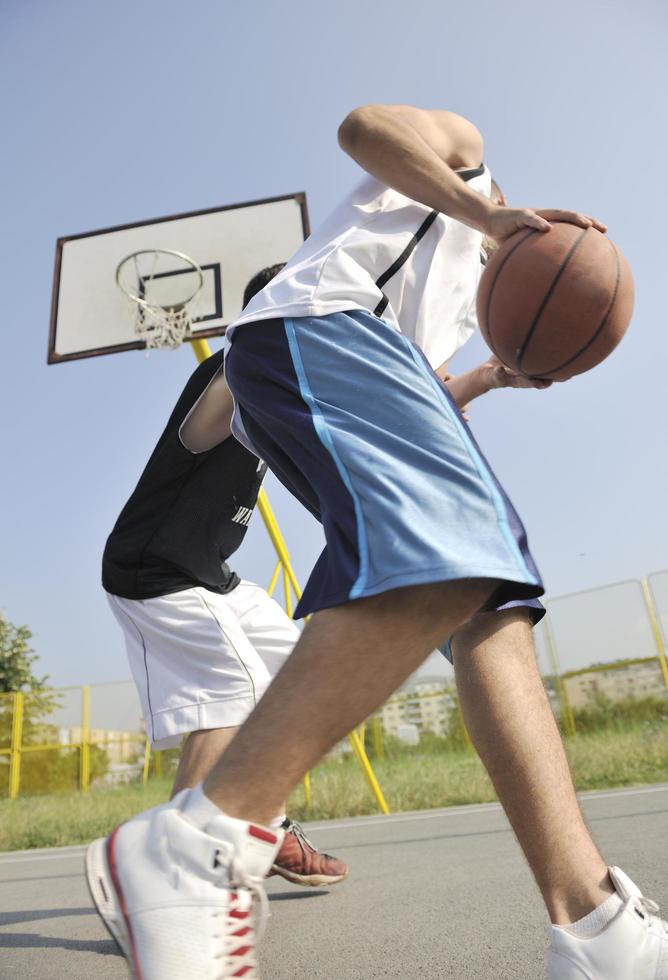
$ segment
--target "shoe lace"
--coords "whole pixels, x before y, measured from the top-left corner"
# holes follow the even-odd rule
[[[313,851],[317,851],[317,849],[310,840],[309,840],[300,824],[291,820],[286,821],[285,829],[293,834],[300,842],[304,846],[308,847]]]
[[[216,936],[221,942],[220,952],[214,954],[214,959],[222,960],[221,967],[223,971],[216,980],[239,976],[247,980],[258,980],[255,947],[264,934],[267,920],[270,914],[268,900],[262,884],[262,879],[249,875],[231,850],[218,848],[216,864],[220,867],[220,887],[228,889],[230,902],[228,907],[216,909],[211,913],[214,919],[225,918],[222,933],[217,927]],[[242,889],[250,893],[250,906],[242,912],[239,907],[238,894]],[[244,924],[247,917],[249,922]]]
[[[650,922],[657,923],[665,934],[668,935],[668,922],[660,918],[657,913],[661,912],[659,904],[652,900],[641,895],[636,901],[643,911],[649,916]]]

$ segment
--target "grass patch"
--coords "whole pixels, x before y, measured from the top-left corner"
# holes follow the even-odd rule
[[[77,793],[44,795],[0,801],[0,851],[82,844],[108,834],[114,827],[142,810],[162,802],[169,797],[170,785],[169,780],[154,780],[146,786],[132,784],[120,787],[92,789],[88,794]]]
[[[138,812],[168,799],[170,780],[152,780],[147,786],[132,785],[111,789],[94,789],[88,794],[52,795],[0,801],[0,851],[79,844],[109,833],[114,826]],[[395,811],[432,808],[468,803],[487,802],[495,799],[494,791],[479,760],[472,753],[427,751],[418,749],[403,749],[373,764],[391,810]],[[668,726],[644,726],[621,732],[599,732],[580,735],[567,742],[567,750],[577,790],[617,787],[668,780]],[[354,759],[347,757],[340,760],[328,760],[312,773],[313,807],[307,812],[301,787],[296,790],[290,802],[289,813],[296,819],[325,819],[376,813],[375,802]]]
[[[422,752],[417,748],[374,763],[374,770],[392,811],[424,809],[462,804],[489,802],[497,799],[492,785],[477,755],[465,752],[450,753]],[[637,729],[619,733],[591,733],[566,741],[566,748],[576,788],[580,791],[668,781],[668,725],[660,730]],[[292,796],[290,812],[295,819],[326,819],[374,813],[377,807],[353,758],[340,763],[329,762],[317,768],[312,775],[313,808],[306,812],[303,793],[300,789]]]

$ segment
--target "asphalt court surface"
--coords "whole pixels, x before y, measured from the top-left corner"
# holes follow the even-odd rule
[[[346,859],[352,871],[347,881],[329,889],[303,889],[275,878],[268,881],[271,915],[261,954],[263,980],[355,980],[437,978],[493,980],[539,980],[545,976],[546,918],[537,891],[500,806],[492,804],[309,824],[306,831],[322,849]],[[0,854],[0,980],[127,980],[127,968],[91,906],[82,871],[83,847]],[[608,862],[621,866],[640,885],[647,896],[668,907],[668,784],[582,795],[585,815]]]

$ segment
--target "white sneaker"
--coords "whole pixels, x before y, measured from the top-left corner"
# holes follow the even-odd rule
[[[188,794],[186,789],[168,803],[144,812],[116,829],[109,837],[91,843],[86,856],[86,875],[91,895],[101,917],[128,960],[133,980],[225,980],[242,976],[245,980],[258,980],[253,915],[253,896],[260,898],[261,926],[266,916],[267,900],[261,882],[272,865],[284,834],[223,815],[214,818],[203,832],[183,817],[180,807]]]
[[[551,926],[551,946],[548,958],[549,980],[668,980],[668,923],[654,915],[660,909],[655,902],[643,897],[641,891],[619,868],[608,869],[613,883],[624,904],[613,920],[599,933],[583,936],[573,935],[561,927]]]

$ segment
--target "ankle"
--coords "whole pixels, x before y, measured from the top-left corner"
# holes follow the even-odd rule
[[[553,925],[564,926],[574,923],[588,915],[602,904],[616,891],[606,868],[604,874],[584,881],[580,880],[564,883],[560,883],[559,887],[551,889],[544,897],[550,919]]]
[[[269,827],[285,804],[282,800],[277,803],[263,797],[262,792],[252,785],[247,794],[227,790],[227,786],[212,785],[213,781],[209,777],[202,785],[203,791],[212,803],[230,817],[258,824],[265,827]]]
[[[616,917],[622,908],[624,903],[619,894],[615,892],[588,914],[581,918],[567,925],[560,925],[552,927],[566,932],[574,936],[583,937],[595,935],[603,931]]]

